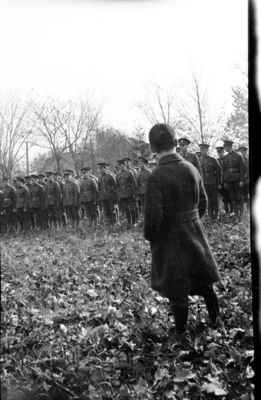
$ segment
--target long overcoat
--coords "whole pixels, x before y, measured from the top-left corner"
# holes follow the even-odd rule
[[[151,243],[152,262],[151,281],[152,288],[164,296],[173,299],[178,296],[200,294],[202,287],[213,283],[219,280],[217,266],[211,251],[200,219],[205,213],[207,206],[207,198],[202,179],[197,169],[190,163],[176,153],[161,157],[158,165],[149,177],[145,199],[144,237]]]

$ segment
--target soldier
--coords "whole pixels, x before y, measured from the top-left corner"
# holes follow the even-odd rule
[[[117,202],[117,185],[115,177],[108,169],[108,164],[104,162],[100,162],[97,164],[99,167],[99,182],[98,180],[99,188],[99,199],[102,206],[103,211],[106,223],[110,226],[116,223],[116,219],[115,206]]]
[[[79,224],[79,216],[80,194],[80,189],[79,185],[74,178],[72,178],[73,171],[69,169],[64,171],[64,182],[62,188],[62,192],[63,208],[68,222],[68,218],[70,220],[74,228],[77,228]]]
[[[246,205],[247,209],[249,209],[249,160],[247,154],[247,146],[243,144],[241,144],[238,149],[237,151],[241,154],[244,164],[245,168],[244,181],[243,180],[242,195],[243,201]]]
[[[10,184],[8,178],[4,176],[3,181],[1,185],[1,191],[3,192],[2,207],[2,223],[1,232],[4,233],[8,232],[13,229],[14,229],[15,223],[15,217],[14,212],[16,208],[16,190],[14,186]]]
[[[218,216],[218,192],[221,188],[221,167],[216,159],[208,155],[209,144],[203,143],[199,144],[200,150],[200,160],[203,180],[206,191],[208,198],[208,213],[211,219],[216,220]]]
[[[219,192],[221,196],[224,207],[224,210],[226,214],[229,214],[230,210],[230,207],[228,193],[223,184],[223,172],[222,161],[225,154],[225,152],[224,147],[222,143],[218,143],[216,146],[217,157],[217,161],[218,161],[221,168],[221,183],[220,187]]]
[[[17,219],[18,227],[20,226],[20,230],[25,231],[29,230],[30,222],[30,192],[27,185],[25,183],[25,179],[21,177],[16,177],[15,179],[16,191],[16,215]],[[28,177],[27,180],[28,182]]]
[[[124,163],[127,168],[131,173],[133,177],[135,186],[134,190],[133,201],[132,200],[134,214],[133,215],[133,224],[134,224],[138,221],[139,215],[138,193],[138,188],[137,184],[138,172],[139,174],[138,168],[134,165],[135,163],[135,161],[130,159],[129,157],[125,157],[124,159]]]
[[[224,144],[224,148],[227,153],[222,159],[223,184],[225,189],[227,190],[229,200],[231,207],[231,211],[240,219],[242,215],[243,207],[241,191],[244,184],[245,166],[241,155],[240,155],[233,150],[233,141],[226,138],[223,140]]]
[[[31,175],[30,184],[30,210],[32,221],[32,225],[33,229],[37,228],[37,227],[42,229],[44,226],[43,219],[44,221],[44,217],[45,195],[44,187],[37,182],[38,178],[38,176],[33,174]]]
[[[200,162],[196,154],[192,153],[193,152],[188,151],[188,146],[189,146],[191,142],[185,135],[178,140],[178,143],[180,148],[180,152],[179,154],[185,159],[190,162],[197,168],[200,173],[201,174],[202,174]]]
[[[91,168],[87,166],[81,169],[82,175],[80,182],[80,203],[83,209],[83,213],[89,220],[90,225],[97,225],[97,212],[98,190],[98,182],[91,173]]]
[[[59,184],[55,181],[54,176],[52,171],[47,171],[45,174],[47,178],[47,182],[45,188],[45,207],[47,212],[48,226],[49,227],[58,227],[59,217],[59,210],[61,198],[61,188]]]
[[[136,200],[135,196],[136,192],[136,182],[134,173],[131,172],[127,164],[125,164],[126,158],[118,160],[118,164],[120,168],[120,170],[116,177],[117,183],[117,190],[119,205],[121,210],[123,214],[127,219],[128,227],[135,224],[136,220]]]
[[[140,213],[142,216],[144,212],[144,204],[146,189],[148,179],[151,173],[151,172],[148,167],[148,163],[147,159],[143,157],[139,157],[140,170],[138,176],[137,180],[138,192],[138,196]]]
[[[221,324],[218,300],[212,284],[220,280],[215,261],[200,221],[207,208],[207,198],[201,176],[197,169],[175,152],[176,142],[175,133],[172,128],[164,124],[157,124],[150,130],[149,137],[151,148],[159,154],[159,164],[149,177],[145,199],[145,212],[144,233],[145,239],[149,241],[151,246],[152,261],[151,280],[152,288],[165,297],[169,299],[176,326],[176,341],[185,344],[187,339],[186,331],[188,315],[188,296],[193,295],[203,296],[206,304],[211,325],[218,328]]]

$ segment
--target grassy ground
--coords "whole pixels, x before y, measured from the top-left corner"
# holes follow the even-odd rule
[[[143,240],[141,229],[108,233],[103,230],[79,235],[67,232],[46,233],[8,238],[2,238],[1,252],[2,300],[2,348],[1,355],[2,399],[88,399],[92,400],[113,399],[159,399],[237,399],[246,400],[252,398],[253,380],[253,354],[251,300],[251,280],[248,219],[242,223],[206,224],[209,241],[219,263],[222,282],[218,289],[225,325],[224,331],[209,330],[204,323],[207,317],[204,303],[199,299],[191,297],[189,323],[193,346],[187,349],[181,349],[169,338],[168,331],[174,324],[168,312],[167,302],[150,289],[150,256],[148,244]]]

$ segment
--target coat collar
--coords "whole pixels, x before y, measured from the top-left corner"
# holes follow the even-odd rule
[[[166,155],[162,157],[159,161],[159,165],[162,165],[174,162],[182,161],[182,157],[178,154],[177,153],[173,153],[173,154]]]

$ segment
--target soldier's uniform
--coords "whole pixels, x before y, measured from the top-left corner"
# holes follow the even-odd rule
[[[34,179],[31,184],[30,187],[30,210],[32,219],[32,223],[33,227],[34,228],[38,227],[42,229],[44,226],[44,217],[45,195],[45,191],[43,186],[41,185],[36,181],[37,177],[36,175],[31,175],[32,179]]]
[[[126,218],[129,226],[135,224],[137,216],[136,215],[136,200],[135,196],[136,192],[136,182],[134,173],[125,167],[124,169],[121,169],[116,178],[117,180],[117,189],[119,204],[123,214]],[[125,159],[118,160],[119,165],[124,165]]]
[[[80,193],[80,187],[76,180],[72,178],[68,178],[70,179],[65,179],[65,182],[63,183],[62,190],[62,198],[64,211],[66,215],[71,221],[74,227],[77,227],[79,223],[79,215]],[[68,170],[67,169],[64,173],[64,177],[69,177],[72,173],[74,171]]]
[[[244,178],[242,189],[242,198],[247,207],[249,207],[249,160],[246,153],[247,153],[247,148],[245,145],[241,145],[238,149],[238,151],[241,155],[243,160],[245,169]]]
[[[14,186],[8,183],[7,179],[3,179],[5,180],[1,186],[1,190],[3,194],[2,197],[2,210],[1,212],[2,216],[1,221],[2,219],[1,232],[3,233],[7,232],[10,229],[14,228],[15,222],[15,218],[14,211],[16,207],[16,190]]]
[[[133,224],[134,224],[138,221],[139,215],[139,205],[138,192],[138,188],[137,181],[139,172],[137,167],[131,165],[131,161],[132,161],[129,157],[125,157],[124,159],[124,163],[127,167],[130,173],[132,174],[134,182],[134,191],[132,203],[133,211]]]
[[[50,227],[55,224],[56,228],[59,221],[59,208],[61,200],[61,189],[59,184],[53,179],[49,180],[48,178],[46,185],[45,186],[45,206],[47,213],[48,222],[48,226]],[[47,171],[46,176],[48,177],[52,176],[52,172]]]
[[[114,174],[107,170],[105,168],[109,164],[102,162],[98,163],[98,165],[105,169],[101,170],[101,174],[98,182],[99,188],[99,199],[102,206],[103,211],[106,223],[109,225],[113,225],[116,221],[115,207],[117,203],[117,185],[116,180]]]
[[[20,225],[21,230],[24,231],[28,230],[28,229],[30,225],[30,215],[29,211],[30,207],[30,192],[28,188],[25,184],[25,180],[21,177],[17,177],[16,180],[16,214],[18,226]]]
[[[241,155],[232,150],[226,154],[222,159],[223,184],[225,189],[227,190],[229,200],[231,207],[231,211],[235,213],[239,218],[242,214],[242,194],[241,192],[244,180],[245,168],[243,160]],[[234,143],[229,140],[225,140],[224,143]]]
[[[202,171],[199,159],[197,155],[187,150],[187,146],[192,142],[185,136],[178,140],[180,148],[179,153],[185,160],[190,162],[191,163],[197,168],[200,173],[201,175],[202,173]]]
[[[219,190],[220,195],[224,206],[224,210],[226,214],[228,214],[230,210],[229,207],[229,201],[228,192],[223,183],[223,164],[224,150],[224,146],[220,144],[216,146],[217,156],[217,160],[221,168],[221,184]]]
[[[95,177],[89,173],[89,174],[82,177],[80,181],[80,203],[84,213],[88,218],[91,224],[97,224],[97,211],[98,189],[98,180],[94,178]],[[84,173],[91,170],[89,167],[85,167],[80,170]]]
[[[203,143],[199,145],[202,150],[202,152],[200,156],[200,160],[203,180],[206,191],[208,198],[208,214],[212,219],[216,219],[218,216],[218,191],[220,187],[221,183],[221,167],[216,159],[203,152],[203,149],[208,149],[210,145]]]
[[[147,166],[145,164],[147,164],[147,160],[143,158],[141,158],[141,161],[144,163],[141,167],[137,178],[138,195],[139,203],[140,214],[143,215],[144,209],[144,204],[146,189],[148,179],[151,173],[151,172]]]

